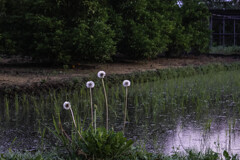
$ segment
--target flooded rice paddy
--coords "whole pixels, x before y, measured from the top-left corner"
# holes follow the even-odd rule
[[[203,151],[210,148],[214,151],[221,153],[225,150],[234,154],[240,154],[240,71],[229,71],[202,75],[185,78],[179,78],[167,80],[162,80],[156,76],[154,81],[146,82],[140,79],[134,81],[129,89],[128,102],[128,114],[125,132],[126,136],[134,140],[135,144],[139,144],[148,151],[170,154],[175,151],[185,151],[188,149],[194,149],[198,151]],[[6,152],[10,147],[12,150],[29,151],[34,151],[40,149],[48,149],[56,144],[56,140],[52,138],[54,136],[44,127],[52,127],[52,118],[60,115],[65,128],[71,128],[71,120],[70,113],[63,109],[62,105],[64,101],[70,101],[72,105],[75,115],[84,128],[88,127],[90,115],[90,109],[89,90],[84,86],[72,90],[65,89],[45,92],[41,95],[36,96],[32,95],[16,95],[13,97],[3,97],[0,101],[0,152]],[[109,105],[109,128],[113,128],[117,131],[122,131],[123,125],[124,89],[121,84],[113,86],[107,85],[106,90],[107,90]],[[105,120],[105,101],[100,79],[93,90],[93,102],[98,106],[97,111],[97,126],[104,126]]]

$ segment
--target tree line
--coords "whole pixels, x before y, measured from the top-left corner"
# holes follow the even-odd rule
[[[42,61],[62,63],[67,63],[72,60],[85,61],[93,61],[102,62],[111,61],[113,56],[118,53],[125,54],[130,58],[139,59],[149,59],[157,57],[158,55],[169,56],[178,56],[182,54],[191,52],[198,53],[204,53],[208,51],[210,34],[209,27],[209,11],[205,3],[200,0],[182,0],[179,4],[179,0],[79,0],[0,0],[0,54],[15,54],[29,56],[35,60]]]

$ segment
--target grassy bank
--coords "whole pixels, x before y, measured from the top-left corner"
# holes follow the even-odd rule
[[[140,72],[136,72],[128,74],[115,74],[107,75],[106,82],[112,85],[114,85],[122,82],[122,80],[127,79],[131,80],[133,82],[139,82],[154,81],[157,77],[163,80],[175,78],[186,77],[192,76],[200,74],[217,73],[215,72],[225,71],[236,70],[240,69],[240,62],[234,62],[232,63],[217,63],[205,65],[197,66],[175,67],[164,69],[159,69],[150,71]],[[70,89],[77,89],[85,86],[86,81],[90,79],[94,81],[98,81],[96,76],[92,74],[88,77],[74,78],[62,81],[53,81],[53,82],[45,80],[40,83],[36,83],[29,86],[29,85],[18,86],[6,85],[0,88],[0,98],[6,95],[13,96],[17,93],[18,94],[29,94],[33,95],[34,94],[38,95],[44,92],[48,92],[50,90],[59,90],[67,88]]]

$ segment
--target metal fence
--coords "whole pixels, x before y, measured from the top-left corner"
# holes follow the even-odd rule
[[[210,46],[216,46],[221,45],[223,46],[240,45],[240,15],[228,15],[212,14],[210,21],[210,30],[212,31],[211,42]]]

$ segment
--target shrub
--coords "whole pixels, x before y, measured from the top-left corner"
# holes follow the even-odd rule
[[[180,13],[182,16],[182,26],[184,26],[188,34],[191,35],[190,43],[191,51],[195,53],[205,53],[209,51],[210,34],[209,25],[209,19],[210,13],[208,8],[205,3],[200,0],[183,0],[183,5],[180,11]]]
[[[122,27],[123,37],[121,41],[119,42],[119,46],[118,50],[122,53],[126,54],[130,57],[137,59],[142,58],[148,59],[157,57],[157,55],[162,54],[167,50],[167,44],[172,40],[168,37],[166,33],[171,32],[172,28],[171,25],[164,15],[165,11],[164,4],[162,4],[166,2],[150,1],[143,0],[139,1],[129,1],[120,3],[118,9],[117,9],[122,16],[125,21]]]
[[[210,33],[208,26],[209,22],[208,21],[209,13],[208,9],[204,3],[203,3],[199,0],[182,0],[183,5],[180,7],[176,5],[175,6],[173,5],[171,9],[172,10],[172,14],[170,15],[174,18],[172,18],[175,23],[174,27],[174,31],[168,36],[170,36],[172,41],[171,42],[168,47],[168,50],[167,55],[170,56],[179,56],[183,54],[190,53],[191,51],[195,53],[204,53],[208,52],[209,47],[209,43]]]
[[[83,60],[94,61],[103,62],[110,61],[112,57],[115,53],[116,47],[115,48],[116,43],[113,40],[115,34],[107,24],[103,22],[93,22],[93,24],[89,24],[85,22],[82,23],[77,26],[79,27],[75,27],[74,30],[72,38],[73,38],[73,45],[75,49],[73,56],[73,58],[78,58],[76,59]]]
[[[8,1],[6,3],[6,8],[5,15],[0,16],[0,33],[2,33],[2,37],[0,40],[0,44],[1,48],[0,53],[9,54],[9,53],[27,55],[33,57],[34,60],[48,62],[67,63],[71,60],[85,61],[83,60],[104,62],[110,60],[112,55],[115,54],[115,46],[116,44],[113,39],[115,35],[109,24],[107,22],[108,18],[108,14],[103,2],[96,1],[73,1],[67,4],[63,1],[49,1],[43,0],[31,1],[27,0],[22,2]]]

